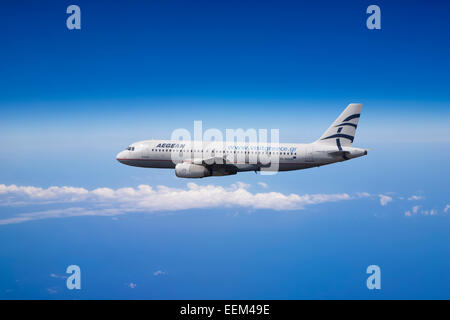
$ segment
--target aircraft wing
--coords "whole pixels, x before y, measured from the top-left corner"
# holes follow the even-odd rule
[[[196,164],[207,166],[216,165],[230,165],[234,163],[228,160],[223,157],[211,157],[207,158],[197,158],[192,160],[186,161],[191,163]]]

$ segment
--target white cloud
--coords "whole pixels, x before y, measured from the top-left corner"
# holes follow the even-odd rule
[[[64,187],[51,187],[47,189],[40,188],[31,186],[20,186],[13,185],[7,186],[3,184],[0,184],[0,195],[13,193],[16,194],[20,194],[28,196],[34,199],[51,199],[56,197],[60,198],[67,195],[71,199],[77,199],[77,197],[88,194],[88,190],[81,188],[62,186]]]
[[[413,195],[409,197],[408,200],[413,201],[415,201],[423,199],[423,197],[421,196]]]
[[[259,185],[264,188],[268,188],[268,185],[266,183],[262,182],[258,182]]]
[[[444,209],[444,213],[448,213],[446,212],[450,209],[450,205],[448,204],[447,204]]]
[[[387,204],[393,200],[392,197],[385,195],[381,194],[377,195],[379,196],[380,204],[383,206],[387,205]]]
[[[160,270],[158,270],[153,273],[154,276],[158,276],[167,275],[167,272]]]
[[[413,214],[417,214],[419,210],[420,206],[416,206],[418,205],[414,206],[413,205],[412,209],[405,212],[405,216],[412,216]]]
[[[429,216],[433,216],[438,214],[437,210],[433,209],[427,210],[421,210],[419,211],[420,206],[413,206],[412,209],[405,212],[405,216],[410,216],[415,215],[419,213],[423,215]]]
[[[128,284],[128,287],[132,289],[136,288],[137,284],[132,282]]]
[[[437,211],[433,209],[429,210],[423,210],[420,212],[424,215],[430,215],[430,216],[438,214],[437,213]]]
[[[0,219],[0,224],[18,223],[33,220],[49,218],[96,215],[113,216],[130,212],[141,212],[174,211],[192,209],[234,207],[242,207],[250,209],[287,210],[300,210],[309,205],[354,199],[348,193],[326,194],[287,194],[276,192],[253,193],[249,191],[250,185],[239,182],[227,187],[212,185],[199,185],[190,181],[185,188],[173,188],[165,186],[158,186],[140,185],[136,188],[122,188],[118,189],[104,188],[98,188],[90,191],[84,188],[68,187],[51,187],[46,189],[32,186],[0,185],[0,206],[32,206],[35,210],[39,205],[64,204],[60,209],[40,209],[30,212],[18,214]]]
[[[372,197],[371,196],[369,193],[365,192],[358,192],[357,195],[357,197],[362,198]]]

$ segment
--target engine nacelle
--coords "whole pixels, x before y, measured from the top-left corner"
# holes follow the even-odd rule
[[[210,171],[205,167],[201,165],[194,164],[188,163],[180,163],[175,166],[175,173],[177,177],[184,178],[201,178],[206,177],[211,175]]]

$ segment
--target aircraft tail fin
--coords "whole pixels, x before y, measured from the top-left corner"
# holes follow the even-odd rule
[[[362,108],[362,104],[351,103],[347,107],[333,123],[325,132],[315,143],[328,144],[336,144],[340,151],[342,146],[351,146],[353,142],[355,135]]]

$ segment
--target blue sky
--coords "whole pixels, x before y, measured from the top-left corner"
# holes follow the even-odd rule
[[[367,6],[374,3],[366,1],[127,1],[77,1],[82,13],[82,30],[70,31],[65,27],[67,1],[11,1],[1,4],[0,27],[2,46],[0,53],[0,243],[0,299],[122,298],[189,299],[416,298],[450,298],[449,220],[448,163],[450,159],[450,96],[448,75],[450,71],[450,29],[447,3],[379,1],[383,29],[372,31],[365,28]],[[126,167],[115,161],[115,155],[131,142],[152,138],[168,139],[175,128],[193,129],[193,120],[202,120],[204,128],[278,128],[282,142],[307,142],[315,140],[350,102],[365,103],[354,146],[370,148],[369,156],[330,166],[269,176],[244,173],[234,176],[191,181],[176,178],[173,171]],[[65,286],[65,268],[72,263],[80,266],[83,275],[81,291],[68,291]],[[367,265],[378,264],[382,271],[382,289],[374,293],[365,287]],[[139,192],[139,185],[151,186],[152,193]],[[34,218],[18,223],[7,222],[25,216]]]

